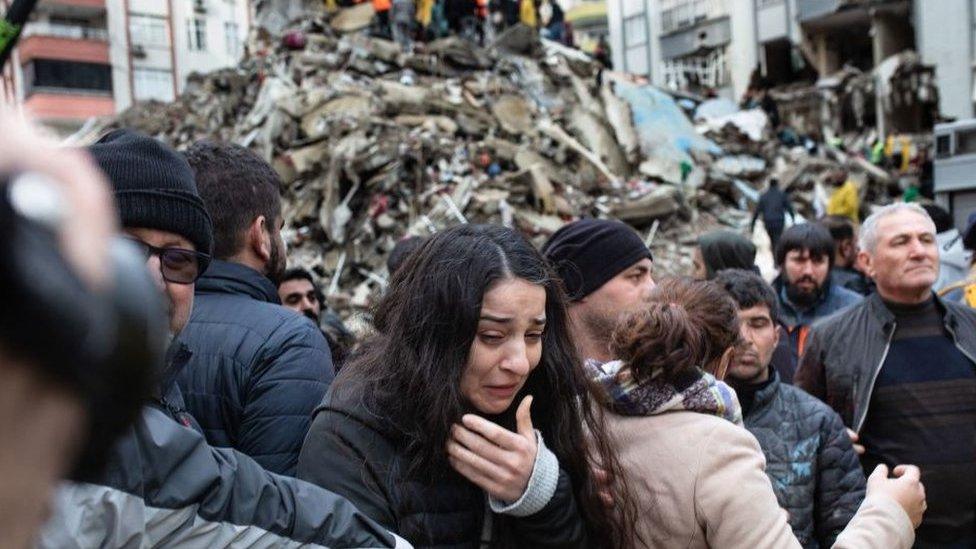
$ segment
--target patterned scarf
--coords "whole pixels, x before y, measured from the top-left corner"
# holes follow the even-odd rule
[[[616,414],[628,416],[648,416],[672,411],[685,410],[722,417],[738,425],[742,425],[742,412],[734,390],[708,373],[696,369],[682,376],[674,382],[664,382],[655,376],[641,383],[634,381],[631,370],[620,361],[602,363],[592,360],[586,360],[584,367],[586,374],[596,387],[603,404]]]

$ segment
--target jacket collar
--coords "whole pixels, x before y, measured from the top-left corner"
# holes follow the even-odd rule
[[[174,339],[167,349],[164,360],[163,369],[160,375],[158,387],[156,387],[155,396],[158,398],[166,394],[172,385],[176,383],[177,378],[188,363],[192,356],[192,351],[181,341]]]
[[[247,296],[257,300],[280,305],[280,300],[275,286],[268,278],[252,268],[236,263],[219,260],[213,260],[206,272],[196,283],[195,293],[200,294],[213,294],[217,293],[241,295]]]
[[[873,316],[881,321],[885,334],[888,334],[889,330],[893,328],[895,323],[895,316],[884,303],[879,293],[876,291],[866,298],[869,310]],[[951,329],[955,329],[957,322],[954,312],[946,304],[945,300],[939,296],[936,292],[932,292],[936,307],[943,316],[943,321],[945,325]]]
[[[756,392],[753,399],[752,408],[753,413],[759,409],[764,408],[771,403],[779,391],[781,382],[778,374],[775,368],[769,365],[770,375],[771,381],[768,386]]]

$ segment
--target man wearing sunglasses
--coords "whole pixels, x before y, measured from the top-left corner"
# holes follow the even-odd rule
[[[281,306],[276,284],[285,271],[285,248],[280,232],[283,224],[278,175],[267,163],[243,146],[203,140],[190,147],[184,155],[194,172],[196,186],[214,225],[214,260],[196,285],[196,303],[189,323],[179,338],[195,353],[178,379],[189,410],[200,423],[208,441],[215,446],[230,447],[247,454],[269,471],[293,476],[314,408],[320,403],[334,376],[329,346],[317,326],[303,316]]]
[[[250,457],[231,449],[209,446],[191,415],[185,410],[181,393],[175,380],[192,354],[176,338],[171,343],[154,397],[147,403],[134,427],[111,449],[107,470],[93,478],[78,478],[58,488],[50,518],[38,540],[37,547],[210,547],[406,547],[410,546],[356,510],[347,500],[309,483],[268,472]],[[196,190],[191,169],[183,157],[157,140],[119,129],[105,136],[88,150],[112,184],[125,235],[145,251],[148,270],[168,304],[170,333],[176,337],[186,324],[193,308],[194,283],[208,267],[212,245],[211,220]]]

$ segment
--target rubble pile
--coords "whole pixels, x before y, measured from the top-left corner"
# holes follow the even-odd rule
[[[251,148],[272,164],[283,180],[283,205],[290,264],[305,266],[322,278],[330,304],[344,315],[370,308],[387,283],[385,258],[397,241],[407,235],[427,235],[457,223],[488,222],[514,226],[539,243],[565,223],[579,217],[611,217],[627,221],[643,233],[654,251],[657,269],[664,273],[689,273],[689,248],[700,233],[722,225],[741,227],[749,220],[748,205],[771,172],[809,196],[818,177],[848,158],[818,158],[802,146],[790,147],[771,137],[763,112],[718,109],[703,116],[697,129],[674,96],[606,71],[583,54],[540,39],[528,27],[510,27],[487,49],[455,37],[426,44],[407,54],[392,42],[368,37],[364,31],[372,14],[366,3],[334,14],[306,18],[277,35],[255,32],[241,66],[192,77],[185,92],[172,103],[141,103],[99,128],[131,126],[182,148],[203,138],[227,140]]]

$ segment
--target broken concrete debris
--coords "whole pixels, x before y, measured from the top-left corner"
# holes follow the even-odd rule
[[[253,33],[241,66],[192,77],[186,92],[171,103],[139,103],[94,131],[132,126],[181,148],[203,138],[228,140],[250,148],[271,163],[282,179],[284,229],[291,264],[308,268],[322,280],[330,304],[345,317],[372,307],[387,285],[386,255],[405,235],[428,235],[457,223],[493,222],[516,227],[539,244],[566,222],[581,217],[615,217],[633,225],[651,240],[658,273],[688,273],[695,236],[718,226],[742,227],[748,223],[748,211],[768,177],[776,176],[799,196],[798,201],[811,215],[815,186],[841,166],[864,172],[868,180],[882,182],[884,172],[855,155],[836,156],[783,143],[773,135],[761,110],[742,111],[727,102],[709,104],[636,83],[626,75],[607,72],[580,52],[542,41],[529,29],[515,26],[501,34],[492,48],[481,48],[456,37],[419,45],[408,55],[391,42],[366,36],[373,11],[368,2],[331,14],[319,13],[287,22],[269,19],[267,30]],[[686,111],[688,105],[700,107],[701,124],[697,129]],[[277,0],[290,8],[304,2]]]

